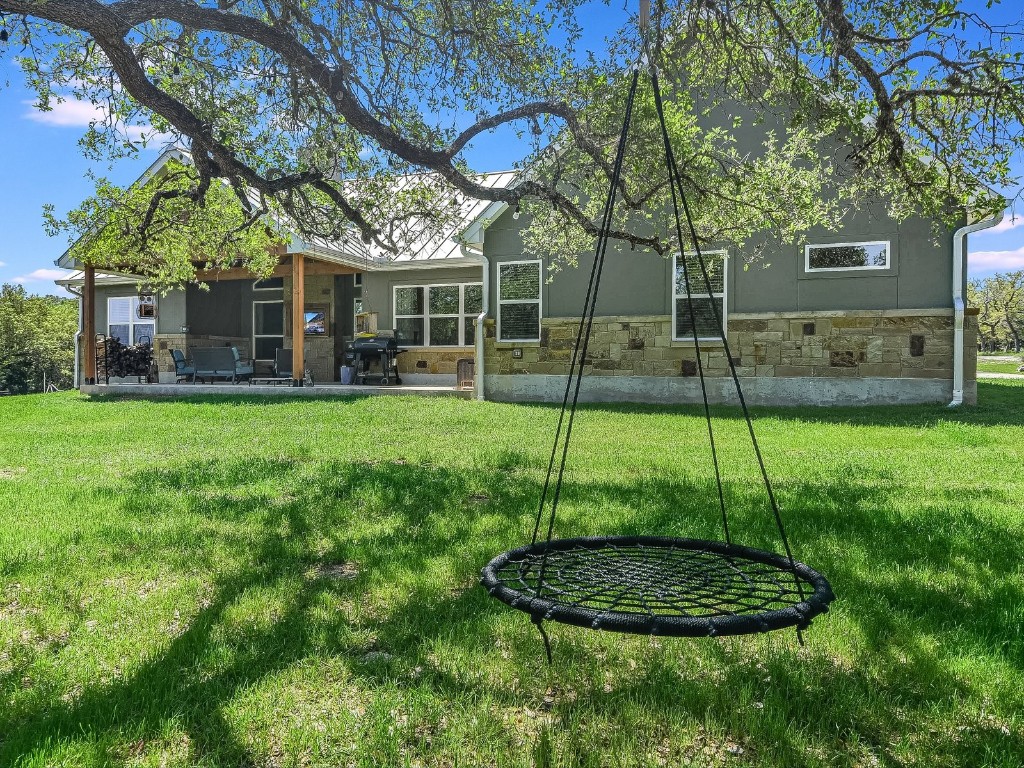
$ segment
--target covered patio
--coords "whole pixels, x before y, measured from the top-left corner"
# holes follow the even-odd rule
[[[352,308],[353,276],[361,273],[357,267],[302,253],[281,253],[271,276],[260,279],[244,268],[197,271],[197,280],[209,285],[205,291],[193,286],[160,297],[122,296],[139,278],[108,276],[98,292],[96,267],[83,265],[80,278],[66,280],[67,288],[80,295],[82,308],[81,381],[86,386],[108,383],[99,375],[97,342],[109,334],[121,337],[121,343],[134,344],[147,339],[151,343],[160,384],[173,384],[176,380],[172,349],[190,358],[192,349],[227,345],[237,349],[241,358],[251,361],[257,375],[271,375],[278,349],[290,350],[292,386],[303,387],[303,372],[310,371],[313,379],[324,383],[339,380],[338,363],[343,360],[345,340],[353,335],[353,312],[339,310]]]

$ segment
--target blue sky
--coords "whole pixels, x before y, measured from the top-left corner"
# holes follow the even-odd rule
[[[156,157],[159,149],[146,150],[140,157],[113,166],[84,160],[76,143],[95,113],[91,105],[72,101],[57,104],[51,112],[41,113],[32,107],[32,94],[23,87],[20,72],[8,58],[0,62],[0,81],[10,83],[0,91],[0,147],[4,149],[0,163],[0,283],[22,283],[30,293],[58,293],[53,280],[65,273],[52,264],[67,247],[66,239],[47,237],[42,228],[43,204],[54,203],[59,214],[64,214],[92,192],[92,183],[85,177],[89,170],[124,185],[136,179]],[[969,264],[971,277],[982,277],[1001,271],[1024,269],[1024,210],[1014,222],[1008,216],[999,227],[969,237]],[[502,148],[508,143],[490,142],[487,148],[489,162],[479,170],[508,169],[517,157]],[[614,1],[611,8],[600,7],[596,9],[604,22],[621,15],[621,7]],[[1008,20],[1019,18],[1020,10],[1004,7],[1002,14]]]

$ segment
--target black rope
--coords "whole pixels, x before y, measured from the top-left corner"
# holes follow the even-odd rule
[[[711,306],[741,408],[776,524],[802,600],[804,598],[801,582],[796,576],[796,564],[785,530],[776,498],[753,427],[752,420],[741,387],[722,319],[716,304],[712,301]],[[665,139],[667,158],[670,174],[674,178],[673,198],[675,202],[677,187],[690,234],[697,256],[698,262],[708,293],[712,293],[710,279],[698,238],[689,204],[682,188],[682,176],[679,170],[668,138],[657,72],[652,68],[651,77],[654,90],[655,102]],[[681,227],[676,209],[677,227]],[[680,240],[680,251],[684,247]]]
[[[556,584],[546,585],[546,574],[557,512],[597,304],[597,298],[610,239],[617,193],[621,179],[628,134],[633,115],[640,72],[636,66],[631,81],[608,194],[605,203],[589,281],[584,301],[545,480],[536,516],[531,545],[539,550],[539,563],[531,584],[522,584],[531,596],[530,605],[538,607],[549,602],[542,597],[548,586],[558,595],[564,589]],[[675,223],[704,410],[715,475],[726,546],[732,545],[722,479],[709,401],[689,265],[684,246],[685,240],[680,207],[685,218],[706,292],[712,297],[711,308],[778,531],[785,550],[785,560],[801,601],[805,600],[804,589],[755,433],[726,334],[722,316],[715,301],[707,264],[699,243],[694,222],[670,139],[656,70],[652,67],[650,71],[655,103],[665,148]],[[591,626],[599,628],[605,618],[631,590],[631,581],[638,566],[632,563],[622,582],[612,579],[619,589],[615,592],[607,586],[591,592],[588,601],[604,595],[610,599],[594,617]],[[549,665],[552,661],[551,645],[542,623],[553,612],[550,608],[537,612],[531,610],[533,621],[542,636]],[[550,496],[550,505],[545,546],[537,545],[541,522]],[[642,591],[637,598],[653,627],[657,625],[656,617]],[[712,636],[719,631],[716,624],[709,623],[707,629]],[[704,605],[708,597],[696,596],[697,604]],[[797,622],[797,635],[802,645],[801,625]]]
[[[599,237],[581,315],[581,321],[578,328],[561,407],[545,481],[537,511],[531,543],[536,543],[555,463],[573,380],[578,365],[581,372],[584,358],[580,354],[585,319],[591,312],[591,303],[596,303],[595,283],[602,246],[606,247],[614,205],[615,189],[618,180],[613,172],[612,187],[605,203]],[[620,141],[621,145],[628,130],[630,119],[628,113],[624,120]],[[635,70],[631,86],[630,99],[635,91],[639,76],[639,70]]]
[[[714,470],[725,541],[731,544],[731,538],[721,476],[707,391],[700,344],[689,273],[679,212],[672,148],[666,125],[661,97],[656,74],[652,68],[651,74],[655,101],[665,148],[676,230],[679,247],[679,255],[683,268],[686,295],[704,410]],[[712,296],[712,306],[716,311],[716,319],[720,329],[722,325]],[[709,297],[713,292],[705,274],[705,279]],[[702,259],[698,247],[698,259]]]
[[[620,177],[639,78],[639,67],[634,70],[626,106],[626,111],[621,132],[604,216],[595,253],[595,264],[592,271],[591,286],[588,290],[588,301],[585,305],[579,332],[576,354],[574,355],[576,380],[565,428],[565,436],[562,442],[562,453],[552,497],[546,541],[550,543],[553,532],[557,507],[560,497],[569,446],[582,380],[582,375],[596,307],[596,299],[602,274],[614,209],[614,202]],[[546,552],[541,561],[536,597],[540,597],[546,563]],[[559,420],[559,427],[566,415],[568,387]],[[545,495],[549,485],[552,466],[549,466],[548,477],[545,482]],[[545,499],[542,495],[538,520],[541,515]],[[557,447],[558,434],[556,434],[555,452]]]
[[[533,616],[532,621],[538,629],[543,641],[549,666],[553,665],[552,651],[549,638],[543,626],[542,618]]]

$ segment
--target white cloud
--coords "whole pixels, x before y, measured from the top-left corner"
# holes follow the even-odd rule
[[[22,116],[34,121],[48,125],[61,126],[76,126],[83,127],[88,126],[90,122],[103,120],[106,113],[100,106],[87,102],[71,99],[65,101],[52,103],[52,109],[45,111],[33,107]],[[33,102],[25,101],[26,105],[32,106]]]
[[[68,276],[72,273],[66,270],[41,268],[37,269],[30,273],[14,278],[13,282],[19,284],[23,284],[31,282],[48,281],[54,281]]]
[[[1007,211],[1002,221],[994,227],[977,232],[975,236],[979,237],[983,236],[1000,234],[1008,232],[1024,226],[1024,214],[1019,213],[1013,214]]]
[[[104,120],[108,112],[101,106],[68,97],[65,101],[53,102],[49,111],[43,111],[34,107],[30,100],[23,103],[31,108],[23,113],[23,117],[42,124],[61,127],[88,127],[90,123]],[[138,141],[144,132],[149,140],[161,143],[166,137],[157,134],[149,125],[132,125],[125,128],[127,135],[134,141]]]
[[[6,266],[6,262],[0,261],[0,268],[4,267]]]
[[[989,251],[980,251],[968,253],[968,262],[971,272],[983,272],[1010,271],[1024,269],[1024,246],[1015,250]]]

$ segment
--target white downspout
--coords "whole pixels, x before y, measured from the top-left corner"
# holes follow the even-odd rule
[[[464,256],[477,258],[482,264],[482,310],[475,320],[474,398],[480,401],[485,400],[484,385],[484,345],[485,331],[484,324],[489,311],[489,262],[483,252],[470,250],[466,243],[461,243],[460,249]]]
[[[1003,216],[1001,213],[998,217],[966,225],[957,230],[953,236],[953,267],[952,294],[954,309],[953,390],[952,399],[948,406],[952,408],[960,406],[963,402],[965,373],[964,368],[964,327],[965,319],[964,282],[965,253],[966,239],[968,234],[990,228],[1002,221]]]

